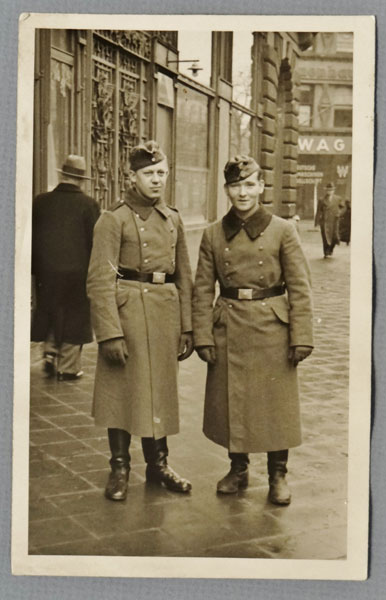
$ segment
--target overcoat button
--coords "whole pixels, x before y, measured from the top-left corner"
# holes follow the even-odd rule
[[[144,288],[143,292],[144,290],[144,293],[147,293],[149,291],[148,288]]]

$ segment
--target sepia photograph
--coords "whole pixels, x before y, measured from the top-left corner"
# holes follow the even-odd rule
[[[369,454],[371,382],[372,201],[374,69],[374,20],[370,17],[264,17],[60,15],[26,14],[20,17],[16,239],[15,371],[12,556],[14,574],[162,577],[199,577],[365,579],[367,575]]]

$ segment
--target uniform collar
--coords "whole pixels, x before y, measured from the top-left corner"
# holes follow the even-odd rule
[[[257,211],[247,219],[244,221],[237,215],[233,207],[230,210],[222,219],[222,224],[226,239],[228,241],[234,237],[243,227],[251,240],[254,240],[264,231],[269,224],[272,218],[272,216],[261,204]]]
[[[168,218],[168,214],[166,205],[162,201],[161,199],[157,199],[153,201],[147,200],[143,197],[139,195],[135,189],[130,189],[127,194],[125,199],[125,203],[136,212],[140,216],[142,220],[147,220],[153,210],[156,209],[164,218]]]

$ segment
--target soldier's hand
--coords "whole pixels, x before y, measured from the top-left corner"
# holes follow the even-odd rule
[[[288,357],[291,364],[295,367],[302,361],[310,355],[313,349],[312,347],[308,346],[293,346],[289,348],[289,353]]]
[[[210,364],[214,364],[216,361],[216,354],[215,347],[213,346],[200,346],[195,348],[201,360]]]
[[[178,356],[178,360],[181,361],[187,359],[193,353],[194,347],[193,336],[192,332],[186,332],[181,334],[179,348]]]
[[[102,355],[106,360],[112,364],[124,366],[126,362],[128,355],[127,347],[125,342],[123,338],[114,338],[116,339],[107,340],[100,342],[99,346]]]

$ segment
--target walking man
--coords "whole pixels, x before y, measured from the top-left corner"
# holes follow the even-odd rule
[[[32,271],[35,281],[36,308],[32,320],[32,341],[44,341],[44,370],[49,377],[56,374],[59,380],[76,380],[82,375],[81,366],[81,353],[82,345],[92,341],[89,301],[86,294],[86,279],[92,244],[93,229],[100,212],[96,201],[82,192],[81,185],[86,178],[86,167],[84,158],[77,155],[68,155],[61,170],[61,182],[53,191],[36,196],[33,204],[32,227]]]
[[[155,141],[134,147],[130,155],[132,188],[126,197],[101,216],[95,228],[93,248],[88,277],[88,294],[91,301],[92,320],[99,347],[95,384],[93,413],[96,425],[107,427],[111,454],[111,471],[105,493],[110,500],[122,500],[126,498],[130,464],[129,448],[132,435],[140,436],[145,460],[147,480],[163,485],[175,492],[190,492],[191,483],[181,477],[168,466],[167,436],[179,432],[177,380],[178,361],[188,358],[193,350],[191,315],[192,278],[182,221],[177,210],[164,204],[162,197],[168,175],[168,159]]]
[[[318,201],[317,211],[315,217],[315,226],[320,225],[323,246],[324,258],[328,258],[332,256],[335,245],[340,243],[340,219],[341,215],[344,210],[344,203],[341,197],[340,197],[335,194],[335,187],[333,183],[329,183],[326,187],[326,193],[324,197]]]
[[[204,415],[204,434],[212,441],[228,449],[231,465],[230,472],[216,484],[218,493],[234,493],[248,485],[249,453],[268,452],[269,500],[282,506],[290,503],[290,493],[285,479],[289,448],[298,446],[301,442],[297,370],[297,364],[312,352],[312,337],[311,293],[309,271],[294,224],[269,213],[258,201],[265,184],[259,177],[259,166],[252,157],[241,155],[229,160],[225,167],[225,192],[233,206],[223,219],[208,227],[203,234],[193,296],[193,323],[195,347],[201,359],[208,363]],[[216,280],[220,285],[220,293],[213,306]]]

